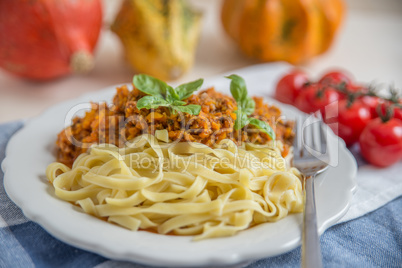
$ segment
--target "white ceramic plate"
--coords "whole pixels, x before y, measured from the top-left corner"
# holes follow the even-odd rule
[[[89,101],[111,101],[115,91],[115,85],[104,90],[56,105],[38,117],[31,120],[15,135],[11,138],[6,151],[6,158],[2,164],[5,173],[4,182],[6,190],[11,199],[21,208],[26,216],[39,224],[55,237],[71,245],[114,259],[131,261],[150,265],[173,266],[209,266],[232,265],[256,259],[274,256],[291,250],[300,245],[301,239],[302,213],[291,215],[278,222],[263,224],[239,233],[232,237],[211,239],[194,243],[190,237],[167,236],[145,232],[133,232],[82,213],[69,203],[56,198],[52,187],[45,178],[45,169],[54,159],[52,152],[57,133],[65,127],[65,119],[68,124],[72,114],[82,113],[81,108]],[[334,160],[333,167],[319,177],[316,186],[316,195],[319,232],[322,233],[346,213],[355,187],[354,179],[357,171],[355,160],[340,140],[331,133],[329,138],[331,146],[331,155]],[[267,95],[278,77],[290,68],[286,64],[272,64],[270,65],[259,65],[240,70],[232,71],[245,78],[250,94]],[[205,80],[204,86],[214,85],[219,91],[229,92],[229,80],[220,76],[215,78]],[[285,115],[292,119],[299,112],[290,106],[280,105]]]

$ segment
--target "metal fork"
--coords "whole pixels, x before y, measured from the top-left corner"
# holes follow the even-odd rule
[[[303,183],[304,187],[304,220],[302,236],[302,267],[322,267],[322,260],[319,236],[317,226],[316,208],[314,192],[314,180],[316,175],[327,169],[329,161],[329,154],[327,146],[327,141],[321,116],[319,114],[318,118],[314,116],[307,117],[299,117],[296,122],[296,135],[294,145],[294,154],[293,165],[304,175],[304,179]]]

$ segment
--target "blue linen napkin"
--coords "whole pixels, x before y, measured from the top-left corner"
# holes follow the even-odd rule
[[[364,216],[330,227],[321,237],[321,242],[324,267],[402,267],[402,196],[399,197],[380,208]],[[52,237],[42,227],[26,218],[21,211],[8,197],[4,190],[3,173],[0,169],[0,268],[17,267],[90,267],[104,268],[115,267],[124,267],[143,268],[148,266],[132,263],[110,260],[99,255],[70,246]],[[300,247],[280,256],[258,260],[245,266],[249,268],[272,267],[300,267]],[[7,142],[14,133],[24,125],[20,121],[0,125],[0,162],[4,159]]]

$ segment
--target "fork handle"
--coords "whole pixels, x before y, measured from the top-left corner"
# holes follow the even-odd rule
[[[304,220],[302,238],[302,268],[318,267],[316,268],[322,267],[322,259],[320,245],[320,238],[318,233],[317,224],[316,210],[314,190],[314,177],[309,176],[305,178],[305,199]]]

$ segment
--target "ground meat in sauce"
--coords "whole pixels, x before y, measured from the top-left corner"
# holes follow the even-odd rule
[[[214,88],[209,88],[191,96],[185,101],[189,104],[196,104],[201,105],[201,111],[199,115],[173,113],[166,107],[160,107],[156,109],[137,109],[136,102],[145,94],[134,88],[131,92],[126,85],[117,88],[117,92],[113,100],[113,105],[109,106],[104,103],[92,104],[92,109],[86,113],[84,117],[75,117],[71,126],[60,132],[56,143],[57,149],[57,160],[71,167],[75,159],[82,153],[86,151],[91,144],[98,143],[111,143],[121,147],[128,141],[142,134],[154,134],[156,130],[167,129],[170,140],[198,142],[210,146],[224,139],[230,139],[239,145],[243,142],[250,142],[260,144],[265,144],[270,141],[270,136],[248,125],[242,130],[237,131],[233,129],[236,116],[234,112],[237,108],[236,103],[232,97],[215,91]],[[284,147],[282,154],[286,156],[293,140],[293,121],[282,121],[280,108],[263,103],[263,98],[253,97],[256,104],[254,112],[251,116],[267,122],[275,129],[277,140],[283,141]]]

